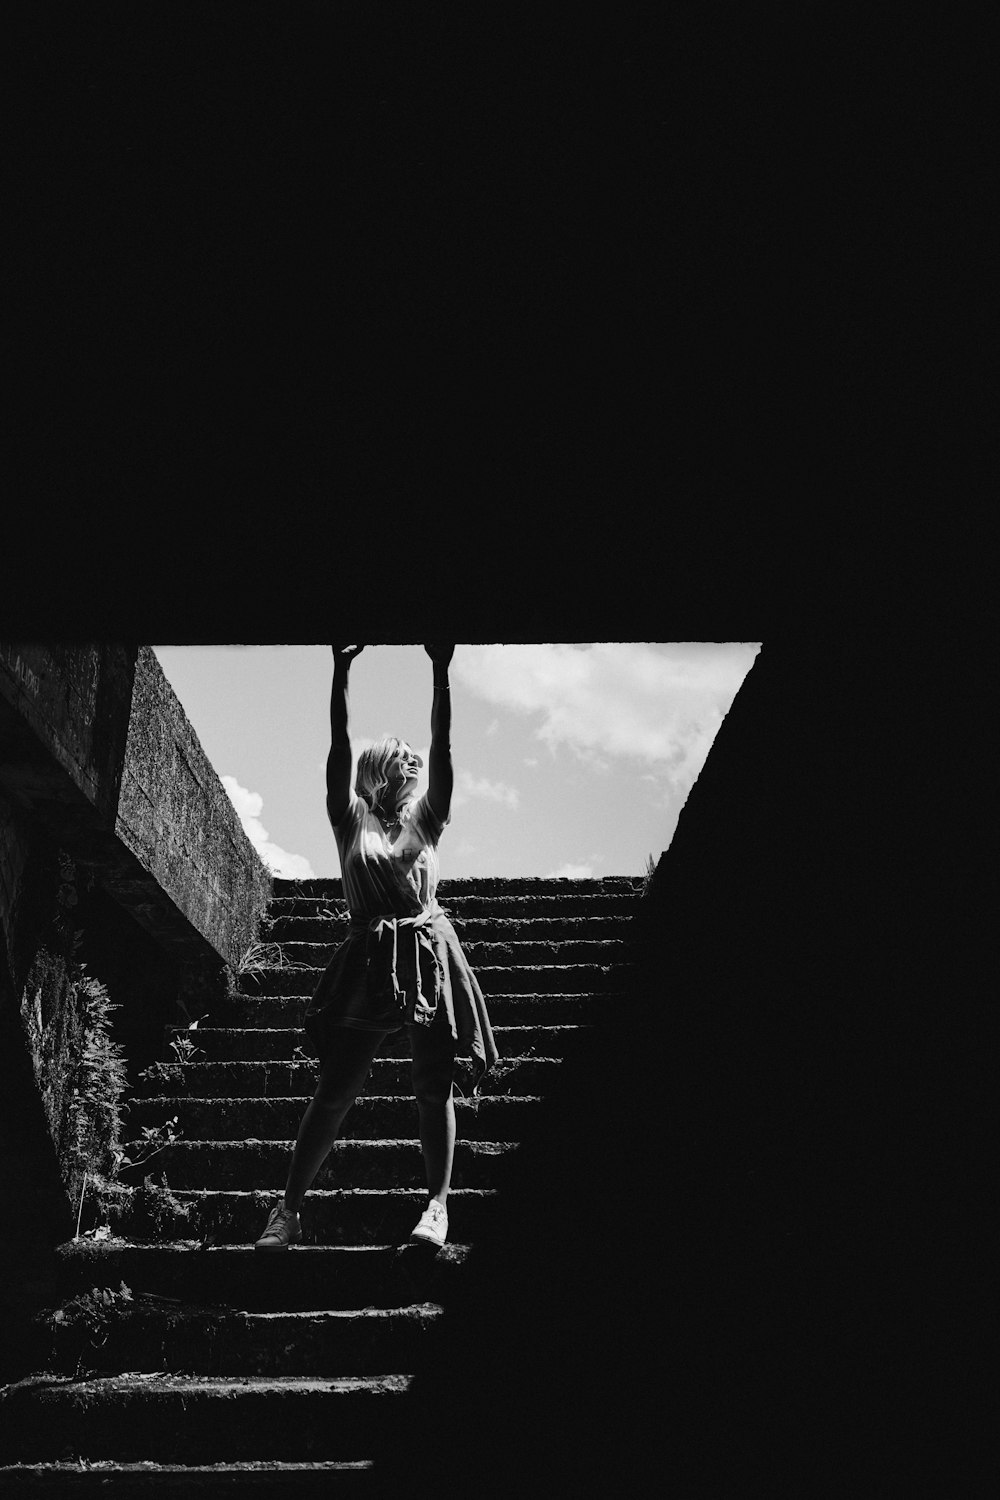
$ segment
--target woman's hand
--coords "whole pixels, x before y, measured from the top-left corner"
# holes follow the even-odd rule
[[[354,658],[358,654],[365,649],[365,644],[341,644],[332,644],[331,647],[335,660],[339,660],[349,664]]]
[[[455,644],[444,644],[440,643],[430,644],[424,643],[424,649],[435,665],[447,666],[451,661],[455,648]]]

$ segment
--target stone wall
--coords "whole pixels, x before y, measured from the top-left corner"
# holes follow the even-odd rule
[[[137,655],[131,714],[115,828],[116,836],[156,887],[227,964],[236,965],[253,939],[271,891],[271,877],[247,837],[229,799],[150,648],[142,646]],[[141,895],[136,896],[137,908],[143,905]],[[182,948],[185,934],[177,934]],[[118,890],[128,883],[120,878]]]
[[[210,987],[223,967],[235,965],[253,939],[272,883],[151,649],[111,645],[0,645],[0,799],[95,875],[101,885],[179,964],[186,984],[195,989]],[[13,915],[17,890],[4,888],[1,916],[8,955],[16,941]]]
[[[80,1174],[66,1123],[79,1068],[81,1047],[80,984],[96,979],[115,1006],[114,1033],[132,1075],[165,1052],[165,1028],[205,1014],[256,934],[271,888],[271,877],[244,834],[239,819],[149,647],[98,644],[0,644],[0,1195],[23,1212],[31,1233],[0,1246],[0,1319],[7,1331],[6,1360],[16,1363],[29,1309],[50,1296],[54,1246],[73,1234]]]

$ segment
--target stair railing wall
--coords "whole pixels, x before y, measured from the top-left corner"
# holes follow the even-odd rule
[[[257,934],[273,884],[149,646],[0,642],[0,1035],[0,1090],[5,1101],[0,1132],[0,1192],[30,1207],[36,1229],[24,1264],[6,1266],[5,1284],[16,1301],[34,1302],[47,1249],[71,1232],[76,1209],[72,1178],[60,1154],[59,1125],[79,1062],[80,1034],[74,1023],[72,979],[81,966],[104,986],[117,1009],[114,1024],[132,1073],[165,1052],[165,1027],[187,1024],[210,1008]]]

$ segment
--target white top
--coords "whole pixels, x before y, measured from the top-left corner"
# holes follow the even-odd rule
[[[434,813],[425,794],[407,804],[402,811],[402,827],[394,843],[390,843],[378,818],[372,813],[366,801],[352,790],[347,808],[339,824],[332,825],[340,858],[344,895],[352,916],[367,919],[390,911],[411,916],[434,903],[439,874],[437,845],[445,825]]]

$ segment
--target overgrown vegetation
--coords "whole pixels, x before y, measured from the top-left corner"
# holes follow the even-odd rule
[[[310,964],[287,958],[280,943],[273,941],[267,942],[254,940],[249,946],[236,965],[236,979],[249,978],[258,984],[262,975],[275,967],[292,971],[307,970],[311,968]],[[235,986],[230,992],[232,998],[238,998]]]
[[[66,955],[45,948],[39,949],[28,975],[23,1012],[32,1037],[35,1068],[66,1190],[77,1209],[75,1238],[79,1238],[85,1200],[101,1221],[81,1237],[93,1239],[111,1238],[110,1221],[143,1221],[158,1229],[173,1216],[187,1217],[188,1208],[170,1195],[164,1175],[159,1189],[148,1176],[140,1189],[121,1182],[120,1173],[143,1166],[182,1137],[176,1115],[160,1125],[142,1127],[137,1137],[123,1143],[123,1120],[129,1110],[123,1099],[128,1085],[124,1049],[113,1039],[112,1016],[120,1007],[112,1001],[104,984],[89,974],[79,958],[80,933],[74,933]],[[199,1052],[188,1033],[196,1029],[198,1021],[180,1030],[170,1044],[178,1063],[155,1064],[142,1075],[155,1074],[161,1083],[179,1085],[183,1064]],[[170,1199],[169,1212],[164,1212],[164,1195]]]
[[[111,1014],[120,1007],[113,1003],[104,985],[88,973],[78,956],[80,933],[73,935],[68,954],[62,955],[47,948],[38,950],[28,975],[23,1012],[31,1034],[34,1064],[63,1179],[73,1201],[87,1176],[113,1176],[125,1154],[121,1142],[126,1070],[123,1049],[112,1039]]]

